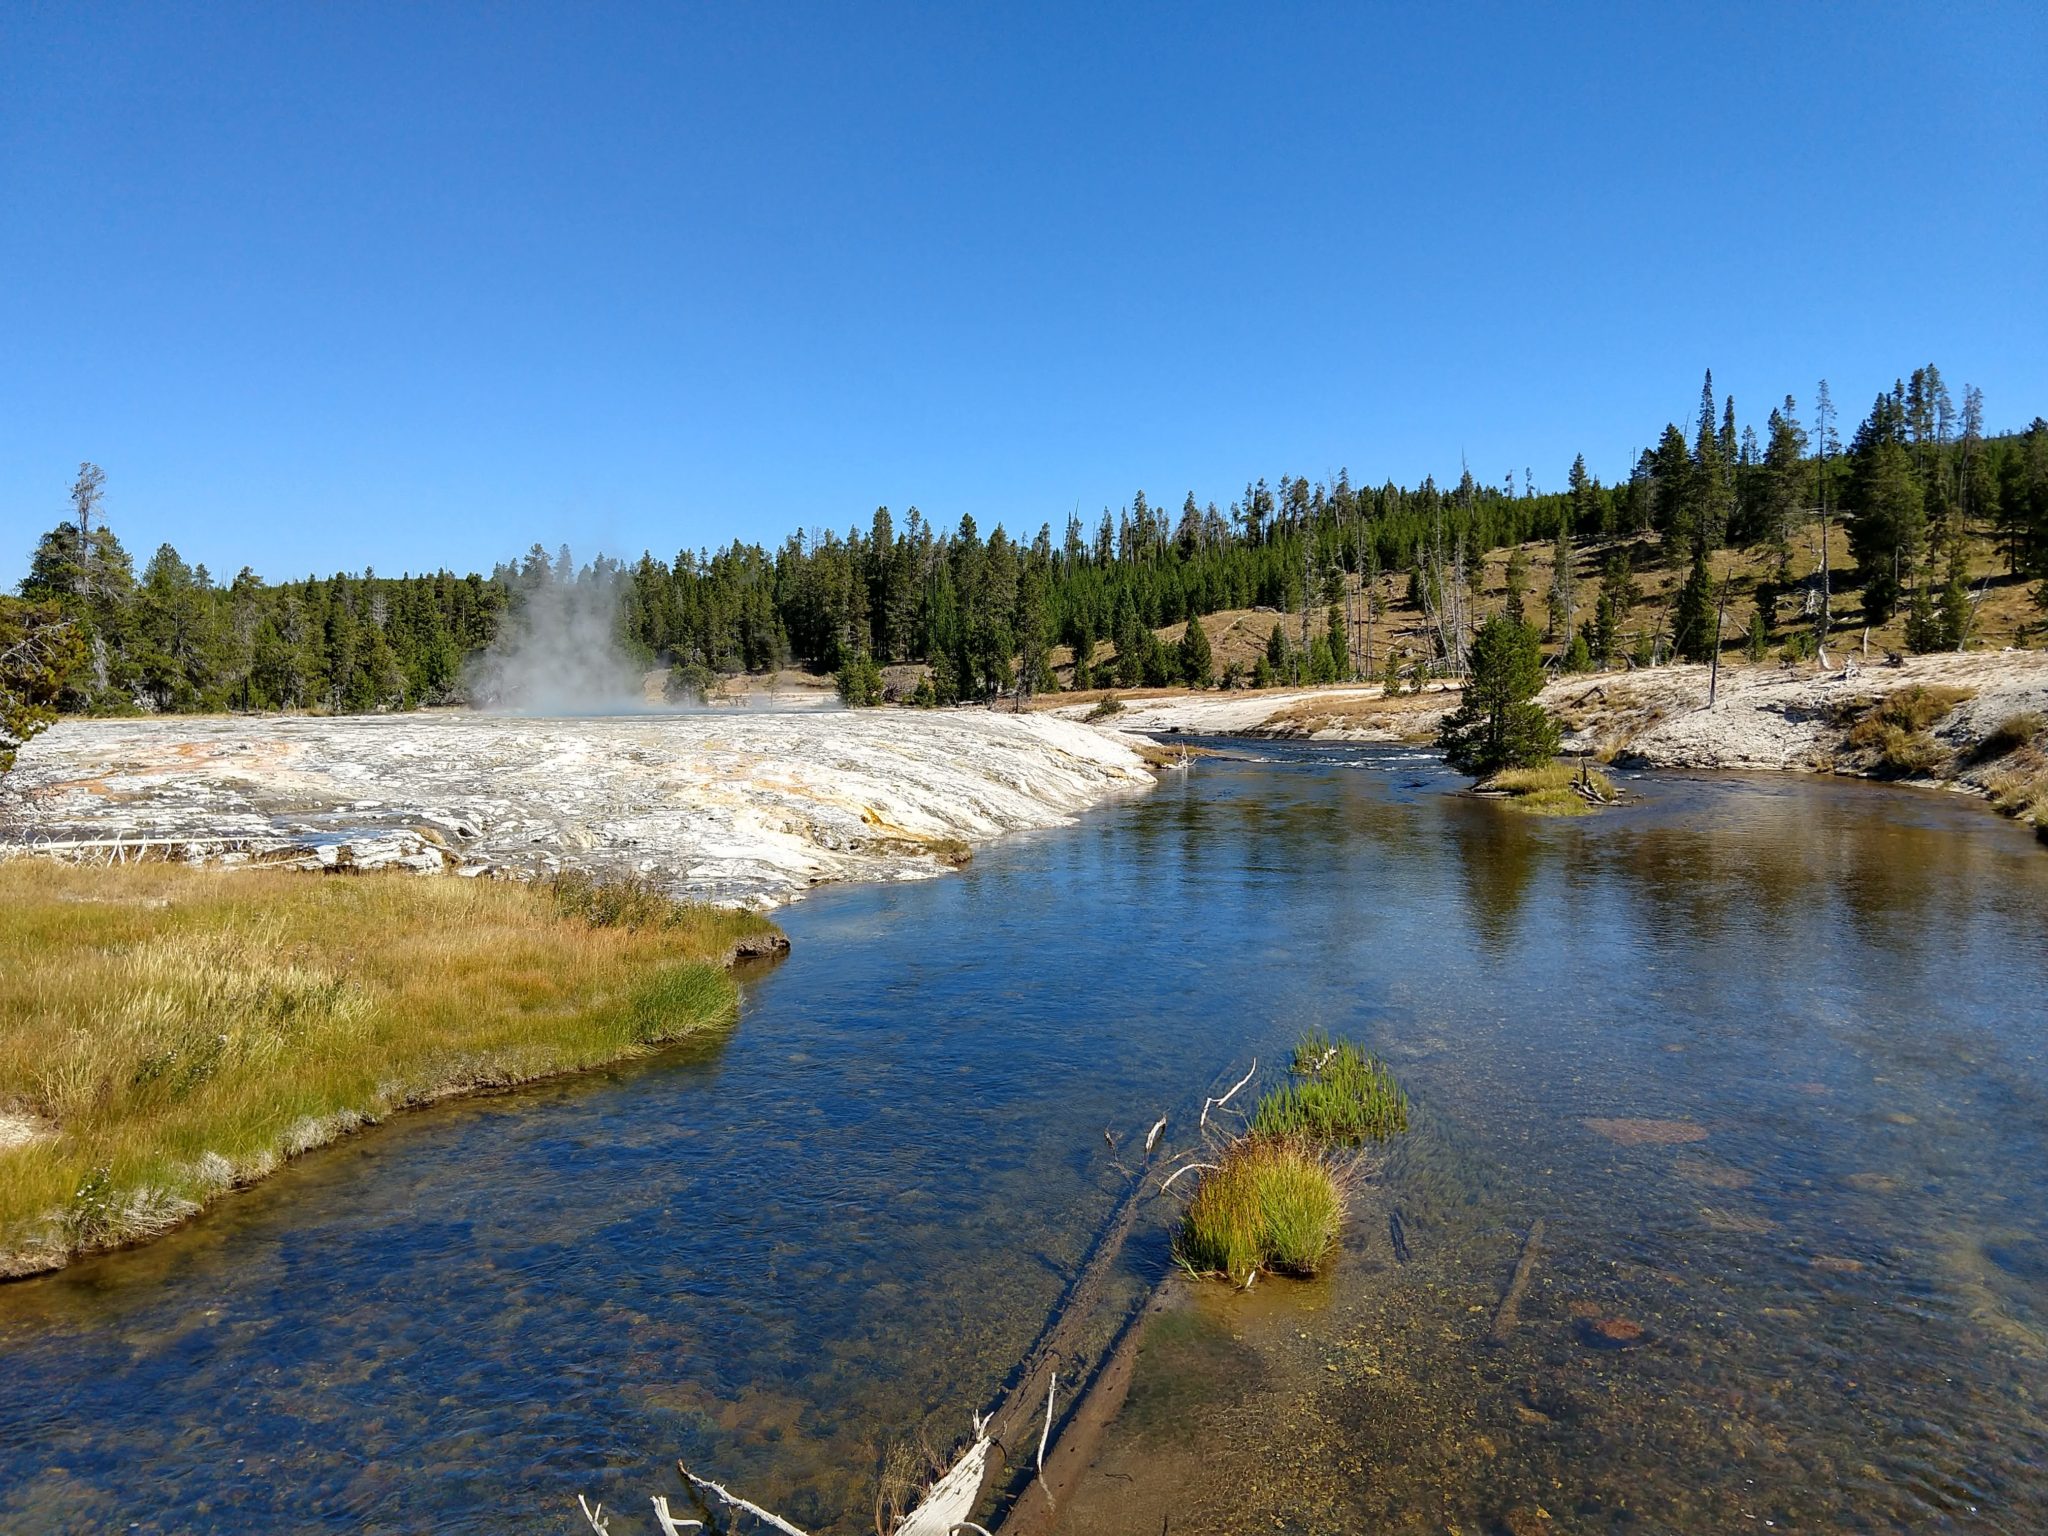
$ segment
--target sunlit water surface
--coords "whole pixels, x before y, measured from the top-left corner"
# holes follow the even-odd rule
[[[755,982],[732,1035],[615,1070],[408,1116],[303,1161],[160,1243],[0,1290],[0,1530],[567,1532],[577,1491],[604,1498],[627,1533],[684,1457],[820,1533],[871,1530],[876,1461],[892,1439],[951,1440],[1029,1344],[1123,1186],[1103,1130],[1124,1136],[1170,1107],[1182,1138],[1203,1092],[1312,1027],[1354,1035],[1389,1057],[1416,1100],[1415,1128],[1367,1190],[1330,1276],[1235,1297],[1208,1288],[1149,1334],[1136,1388],[1070,1529],[1238,1529],[1479,1531],[1551,1516],[1565,1529],[2048,1529],[2048,1062],[2048,860],[2020,830],[1945,797],[1788,777],[1641,778],[1637,805],[1574,821],[1537,821],[1462,794],[1431,759],[1389,748],[1269,749],[1261,762],[1207,762],[1073,828],[1007,840],[956,879],[823,893],[784,914],[795,955]],[[1519,1325],[1504,1345],[1484,1338],[1526,1229],[1541,1215],[1548,1234]],[[1124,1268],[1133,1298],[1165,1270],[1164,1203],[1151,1206]],[[1642,1331],[1617,1350],[1596,1330],[1618,1319]]]

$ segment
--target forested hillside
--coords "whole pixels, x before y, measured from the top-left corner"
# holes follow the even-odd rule
[[[1790,397],[1748,426],[1707,376],[1695,420],[1667,425],[1621,480],[1605,485],[1576,459],[1562,491],[1537,493],[1529,480],[1370,487],[1287,476],[1250,483],[1226,507],[1188,495],[1176,511],[1138,494],[1121,511],[1020,537],[963,516],[950,530],[883,508],[848,532],[621,562],[533,550],[487,575],[338,575],[272,584],[245,568],[226,581],[162,543],[139,570],[107,518],[104,476],[83,465],[67,516],[40,539],[14,612],[65,625],[84,647],[60,701],[69,711],[378,710],[466,700],[472,662],[542,588],[570,582],[615,606],[616,643],[633,662],[672,667],[681,687],[701,687],[719,674],[800,665],[819,670],[928,663],[926,699],[940,701],[1104,683],[1235,682],[1196,625],[1172,645],[1154,632],[1226,610],[1276,609],[1268,673],[1328,682],[1379,669],[1371,632],[1396,585],[1420,622],[1410,666],[1458,672],[1489,582],[1545,629],[1551,654],[1578,668],[1702,656],[1715,644],[1800,648],[1833,627],[1903,621],[1906,644],[1921,650],[1970,645],[1986,585],[2040,581],[2033,602],[2048,607],[2048,420],[2002,436],[1987,433],[1981,394],[1965,388],[1959,405],[1931,364],[1882,392],[1844,442],[1825,383],[1804,412]],[[1747,625],[1725,628],[1717,583],[1741,580]],[[1485,556],[1533,542],[1551,547],[1540,585],[1526,555]],[[1590,578],[1579,554],[1612,549]]]

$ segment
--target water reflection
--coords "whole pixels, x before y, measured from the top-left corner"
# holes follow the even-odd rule
[[[303,1163],[164,1243],[0,1292],[0,1529],[561,1531],[575,1491],[605,1496],[624,1536],[675,1456],[720,1469],[817,1532],[866,1530],[882,1441],[921,1430],[949,1441],[1029,1342],[1119,1187],[1101,1132],[1195,1105],[1211,1075],[1316,1026],[1358,1034],[1392,1057],[1417,1099],[1417,1126],[1355,1222],[1343,1264],[1312,1296],[1205,1297],[1158,1348],[1116,1444],[1115,1529],[1151,1498],[1183,1528],[1482,1529],[1531,1504],[1575,1529],[1721,1529],[1760,1523],[2016,1530],[2048,1524],[2038,1400],[2048,1325],[2042,1018],[2048,863],[2018,831],[1944,798],[1796,780],[1647,778],[1641,803],[1591,820],[1538,822],[1464,796],[1430,764],[1393,751],[1273,749],[1267,762],[1207,762],[1141,801],[989,851],[960,879],[821,895],[789,913],[796,957],[756,984],[731,1039],[584,1079],[410,1117]],[[1520,1331],[1500,1350],[1479,1338],[1533,1215],[1554,1233]],[[1595,1351],[1580,1324],[1620,1315],[1645,1329],[1640,1347]],[[1164,1261],[1156,1223],[1122,1281],[1134,1295]],[[1633,1123],[1696,1125],[1694,1141],[1611,1131]]]

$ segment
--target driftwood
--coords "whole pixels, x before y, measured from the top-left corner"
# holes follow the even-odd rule
[[[1520,1304],[1528,1286],[1539,1251],[1545,1228],[1544,1218],[1537,1218],[1529,1229],[1510,1283],[1488,1333],[1488,1341],[1496,1344],[1506,1341],[1517,1324]]]
[[[1205,1099],[1199,1122],[1199,1128],[1205,1128],[1208,1114],[1212,1108],[1220,1108],[1226,1105],[1232,1097],[1250,1082],[1257,1069],[1257,1058],[1254,1057],[1246,1074],[1222,1096]]]
[[[988,1419],[977,1415],[970,1447],[930,1489],[915,1509],[896,1526],[893,1536],[947,1536],[961,1528],[979,1529],[966,1519],[979,1497],[992,1445],[986,1434]]]
[[[733,1510],[747,1514],[787,1536],[808,1536],[804,1531],[764,1508],[734,1494],[717,1483],[694,1474],[678,1460],[678,1470],[687,1485],[701,1493],[708,1493]]]
[[[1057,1459],[1067,1451],[1066,1439],[1054,1444],[1060,1369],[1084,1358],[1082,1334],[1131,1229],[1151,1171],[1152,1154],[1168,1121],[1162,1114],[1145,1137],[1145,1155],[1079,1271],[1048,1318],[1045,1327],[1019,1367],[1015,1384],[990,1413],[974,1417],[969,1445],[894,1529],[891,1536],[951,1536],[963,1530],[990,1535],[969,1517],[994,1476],[998,1454],[1006,1465],[1016,1460],[1012,1450],[1032,1428],[1037,1428],[1036,1472],[1045,1489],[1048,1514],[1055,1496],[1053,1482],[1044,1476],[1049,1447]],[[704,1495],[787,1536],[807,1536],[800,1528],[677,1462],[679,1474],[701,1502]],[[675,1520],[659,1495],[652,1502],[665,1536],[703,1528],[703,1521]],[[1132,1313],[1111,1343],[1112,1358],[1129,1354],[1139,1313]],[[596,1536],[610,1536],[602,1505],[592,1506],[579,1494],[578,1504]],[[1043,1422],[1037,1415],[1043,1381]],[[1127,1390],[1128,1357],[1123,1366]]]
[[[1162,1182],[1159,1192],[1163,1195],[1173,1183],[1184,1174],[1193,1171],[1217,1171],[1221,1165],[1209,1163],[1188,1163],[1177,1169]]]

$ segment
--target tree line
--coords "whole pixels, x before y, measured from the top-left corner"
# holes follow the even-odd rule
[[[1577,457],[1561,491],[1538,493],[1531,478],[1369,487],[1290,476],[1250,482],[1226,509],[1188,495],[1176,512],[1139,494],[1120,510],[1021,538],[966,517],[942,531],[913,506],[899,520],[885,507],[848,531],[795,532],[772,550],[759,544],[583,563],[538,546],[487,574],[337,575],[271,584],[245,567],[225,583],[162,543],[139,571],[104,516],[105,476],[86,464],[72,486],[70,513],[40,538],[4,634],[62,626],[77,650],[52,703],[66,711],[383,710],[469,700],[475,660],[545,585],[588,584],[613,604],[616,646],[635,664],[666,666],[686,691],[726,674],[796,665],[839,674],[860,698],[879,693],[883,666],[923,663],[922,701],[945,702],[1054,689],[1053,648],[1072,647],[1071,687],[1217,681],[1199,624],[1170,646],[1155,631],[1223,609],[1273,608],[1277,620],[1256,680],[1335,681],[1379,672],[1371,640],[1384,573],[1406,574],[1408,602],[1427,620],[1426,670],[1464,672],[1477,623],[1486,553],[1542,540],[1557,552],[1548,590],[1529,592],[1527,559],[1510,557],[1507,602],[1518,621],[1534,610],[1565,665],[1596,666],[1673,654],[1702,659],[1717,643],[1715,554],[1735,547],[1772,553],[1757,618],[1788,600],[1823,639],[1838,592],[1860,585],[1865,620],[1880,624],[1904,608],[1910,644],[1930,650],[1966,638],[1969,535],[1992,538],[2009,573],[2040,580],[2048,608],[2048,421],[2015,433],[1987,434],[1981,392],[1965,388],[1958,403],[1932,364],[1883,390],[1845,444],[1825,382],[1804,416],[1789,396],[1750,426],[1707,377],[1690,430],[1673,421],[1615,484],[1603,484]],[[1657,633],[1622,634],[1644,553],[1687,570]],[[1581,594],[1574,573],[1587,546],[1611,546],[1598,584]],[[1857,569],[1829,570],[1825,533],[1844,525]],[[1794,580],[1794,551],[1812,540],[1820,569]]]

